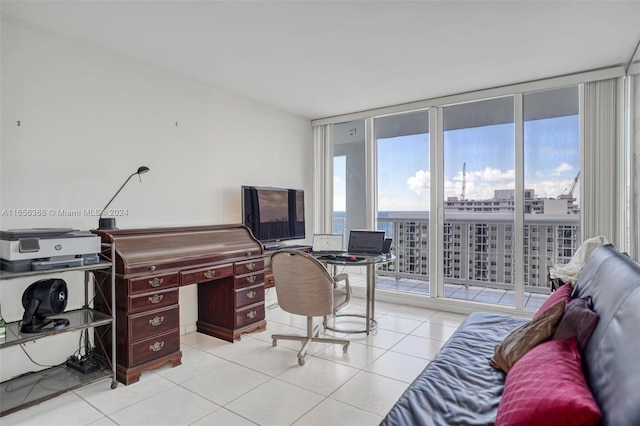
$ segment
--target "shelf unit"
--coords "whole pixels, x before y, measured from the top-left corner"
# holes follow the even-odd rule
[[[86,333],[84,342],[88,342],[88,329],[102,327],[107,333],[111,333],[111,341],[115,341],[115,316],[113,310],[115,306],[115,269],[114,264],[115,244],[102,244],[101,260],[98,264],[50,270],[21,272],[16,273],[0,271],[0,281],[33,276],[42,276],[75,271],[84,273],[84,304],[82,308],[68,311],[54,315],[55,318],[67,318],[70,324],[64,328],[41,333],[25,334],[20,333],[20,321],[6,323],[6,338],[0,342],[0,349],[18,345],[63,333],[78,331]],[[101,380],[111,378],[111,389],[117,388],[116,374],[115,345],[109,356],[100,357],[104,367],[92,373],[84,374],[68,367],[64,364],[31,373],[27,373],[0,383],[0,417],[40,403],[64,393]],[[97,279],[93,271],[110,269],[111,293],[111,305],[110,312],[100,312],[92,308],[89,298],[89,286]],[[100,333],[96,332],[94,336],[94,344],[98,353],[105,354],[106,350]],[[99,286],[94,284],[94,291],[99,291]]]

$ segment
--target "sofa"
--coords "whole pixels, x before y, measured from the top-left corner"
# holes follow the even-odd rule
[[[611,245],[604,245],[593,250],[585,262],[579,278],[567,295],[570,300],[591,297],[593,310],[599,317],[584,347],[580,349],[577,366],[587,391],[599,410],[599,424],[615,426],[640,425],[640,264],[618,251]],[[505,383],[520,362],[523,366],[525,358],[516,361],[512,370],[506,373],[491,366],[489,360],[495,355],[495,347],[514,331],[529,323],[528,319],[493,313],[472,313],[445,344],[436,358],[429,364],[406,390],[382,421],[381,425],[470,425],[515,424],[501,421],[499,410],[500,402],[512,388],[505,391]],[[552,358],[542,369],[552,370],[555,364]],[[553,342],[547,341],[536,346],[532,351]],[[552,393],[556,386],[552,386],[542,391]],[[537,424],[533,419],[520,424]],[[551,424],[563,424],[558,420]]]

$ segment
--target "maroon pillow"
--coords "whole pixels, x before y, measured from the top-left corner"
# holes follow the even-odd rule
[[[565,301],[565,306],[569,304],[573,287],[571,283],[566,283],[568,284],[562,285],[557,291],[553,292],[536,312],[533,317],[534,319],[558,301],[563,300]]]
[[[538,345],[517,362],[506,377],[505,387],[498,408],[495,426],[510,425],[545,426],[550,425],[579,426],[596,425],[601,417],[601,412],[595,401],[585,380],[581,365],[581,358],[576,338],[564,340],[552,340]]]
[[[563,340],[572,337],[576,337],[579,345],[580,351],[584,349],[596,326],[600,316],[592,310],[592,303],[591,296],[573,299],[566,307],[564,314],[553,335],[552,340]]]

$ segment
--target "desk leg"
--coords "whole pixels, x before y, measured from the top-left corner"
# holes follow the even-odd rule
[[[366,267],[366,321],[366,334],[369,335],[370,333],[372,321],[374,320],[374,312],[375,290],[375,264],[368,264]]]

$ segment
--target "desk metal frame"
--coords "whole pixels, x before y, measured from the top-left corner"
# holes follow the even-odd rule
[[[322,263],[333,266],[333,273],[335,276],[337,266],[366,266],[366,302],[365,329],[361,330],[344,330],[327,327],[329,329],[336,331],[340,331],[348,333],[365,333],[369,335],[372,329],[377,328],[377,323],[375,320],[375,297],[376,265],[389,263],[395,260],[395,256],[391,255],[382,255],[378,256],[362,257],[360,255],[361,260],[351,261],[339,258],[335,259],[327,259],[316,257]],[[353,316],[362,317],[362,315],[352,314],[342,316]]]

